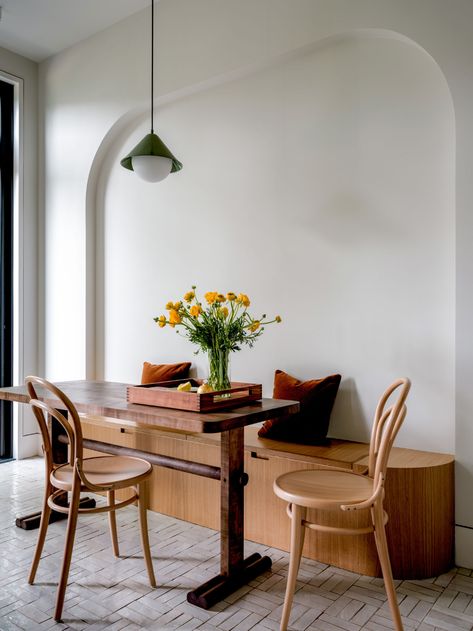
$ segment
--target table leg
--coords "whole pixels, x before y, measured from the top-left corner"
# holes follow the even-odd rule
[[[242,563],[244,551],[244,462],[243,458],[244,454],[244,429],[222,432],[221,441],[221,574],[227,576],[232,574]]]
[[[68,458],[67,445],[58,440],[58,436],[65,433],[65,431],[59,422],[53,418],[49,418],[49,424],[53,456],[53,462],[56,464],[62,464],[66,463]],[[41,511],[26,515],[17,517],[15,521],[16,526],[26,530],[30,530],[39,528],[41,516]],[[93,498],[85,497],[81,499],[80,508],[92,508],[97,504]],[[53,510],[50,516],[49,523],[62,520],[67,519],[67,514],[57,512]],[[56,503],[67,505],[67,493],[65,493],[56,499]],[[67,416],[66,410],[60,411]]]
[[[187,594],[187,601],[206,610],[235,591],[261,573],[271,568],[271,558],[256,553],[244,559],[244,487],[248,481],[248,477],[244,470],[244,428],[239,428],[222,432],[221,439],[221,573]]]

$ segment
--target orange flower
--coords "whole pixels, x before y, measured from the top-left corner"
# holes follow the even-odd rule
[[[251,325],[247,328],[252,332],[253,332],[257,331],[260,326],[260,321],[253,321]]]
[[[202,307],[199,305],[193,305],[190,309],[189,311],[190,315],[194,317],[198,317],[201,313],[202,311]]]
[[[166,324],[166,317],[165,315],[161,315],[157,320],[157,323],[160,328],[163,328]]]
[[[174,303],[172,301],[168,301],[170,302],[167,302],[165,307],[168,311],[169,310],[174,308]]]
[[[206,292],[204,296],[205,300],[209,303],[207,304],[212,304],[217,300],[218,292]]]
[[[176,309],[171,309],[169,313],[169,320],[171,325],[180,324],[181,322],[181,317]]]
[[[195,292],[193,291],[188,291],[184,296],[184,300],[187,302],[191,302],[192,300],[195,296]]]
[[[216,300],[221,303],[225,302],[226,300],[225,296],[222,294],[218,294]]]
[[[231,302],[235,300],[236,300],[237,297],[235,293],[231,292],[228,292],[226,298],[227,296],[227,300]]]
[[[173,307],[172,307],[175,311],[179,311],[180,307],[181,309],[182,303],[181,301],[178,302],[174,303]]]
[[[246,307],[249,307],[250,305],[250,301],[247,295],[240,293],[237,298],[237,302],[241,303],[242,304]]]
[[[229,312],[227,307],[223,306],[225,307],[221,307],[219,311],[223,316],[225,318],[227,317]]]

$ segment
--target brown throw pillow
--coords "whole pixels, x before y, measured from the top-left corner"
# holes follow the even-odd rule
[[[156,365],[148,362],[144,362],[143,367],[141,382],[143,384],[153,383],[163,381],[187,378],[191,364],[191,362],[185,362],[173,364],[168,364]]]
[[[305,381],[301,381],[280,370],[275,371],[273,398],[278,399],[295,400],[300,402],[300,412],[293,415],[265,421],[258,433],[259,437],[310,445],[319,445],[328,443],[326,437],[328,430],[330,416],[341,379],[341,375],[337,374],[320,379]]]

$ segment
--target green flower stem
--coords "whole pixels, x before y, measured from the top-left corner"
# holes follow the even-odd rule
[[[217,347],[208,350],[209,372],[208,383],[213,390],[218,391],[229,389],[231,386],[229,374],[229,360],[230,352],[228,348]]]

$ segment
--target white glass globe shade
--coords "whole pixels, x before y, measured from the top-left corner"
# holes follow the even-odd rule
[[[172,166],[172,161],[170,158],[158,156],[132,156],[132,166],[135,173],[142,179],[149,182],[157,182],[163,180],[170,174]]]

